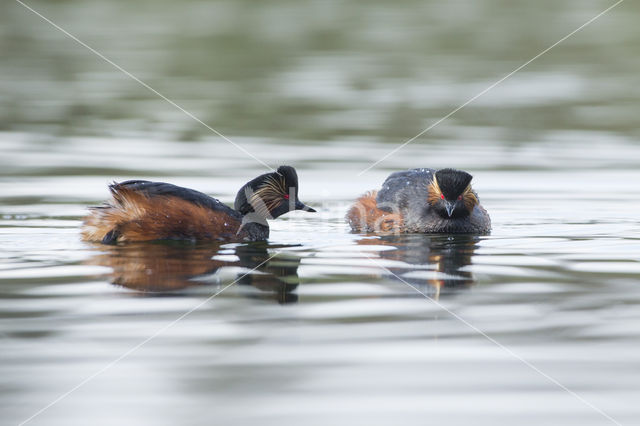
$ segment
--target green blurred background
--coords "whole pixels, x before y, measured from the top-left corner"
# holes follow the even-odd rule
[[[523,0],[441,1],[193,1],[92,1],[32,1],[28,4],[225,135],[317,143],[329,140],[364,139],[377,142],[399,143],[411,137],[610,6],[614,1],[527,1]],[[54,135],[137,136],[189,141],[215,135],[14,1],[0,3],[0,129]],[[496,129],[490,137],[509,143],[536,141],[540,133],[556,129],[615,131],[637,139],[640,92],[637,88],[640,63],[640,4],[627,0],[425,135],[420,141],[454,138],[453,124]]]

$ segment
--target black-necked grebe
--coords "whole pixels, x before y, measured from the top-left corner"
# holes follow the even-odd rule
[[[273,219],[293,210],[315,211],[298,200],[298,178],[295,169],[289,166],[281,166],[274,172],[260,175],[243,186],[237,194],[233,209],[218,200],[198,191],[166,183],[137,180],[132,180],[110,185],[112,200],[104,205],[90,208],[90,214],[85,218],[82,234],[84,240],[109,244],[128,241],[145,241],[167,239],[206,240],[246,240],[251,241],[268,239],[269,233],[268,219]]]
[[[483,234],[491,231],[491,223],[488,213],[480,204],[478,196],[471,186],[472,177],[468,172],[452,169],[437,170],[425,168],[420,168],[393,173],[388,177],[379,191],[371,191],[360,197],[348,212],[347,217],[352,230],[364,232],[450,233],[470,233]]]

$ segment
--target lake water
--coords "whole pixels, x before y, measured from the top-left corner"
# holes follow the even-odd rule
[[[626,1],[367,172],[360,172],[614,3],[610,2],[432,1],[374,2],[279,1],[33,2],[32,7],[123,67],[269,165],[290,164],[299,170],[301,198],[319,213],[295,212],[272,222],[269,242],[246,244],[141,244],[106,246],[81,243],[79,229],[86,207],[106,200],[109,181],[136,178],[162,180],[197,189],[231,204],[238,188],[266,167],[11,0],[0,4],[0,386],[0,423],[44,425],[94,424],[159,425],[493,424],[632,425],[640,423],[640,152],[638,71],[638,5]],[[351,202],[366,190],[378,188],[388,173],[414,167],[456,167],[474,174],[474,186],[493,221],[491,236],[360,235],[351,233],[343,218]]]

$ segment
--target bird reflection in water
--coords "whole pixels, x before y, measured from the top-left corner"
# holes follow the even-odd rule
[[[87,263],[108,267],[112,269],[110,276],[113,284],[148,294],[166,294],[198,286],[202,287],[213,282],[220,284],[220,277],[212,275],[224,268],[231,268],[235,275],[221,284],[230,283],[237,279],[236,285],[243,286],[243,294],[250,298],[267,299],[283,303],[297,302],[297,294],[293,293],[299,282],[297,271],[300,262],[300,258],[284,254],[273,255],[284,246],[271,246],[263,242],[221,246],[221,244],[197,244],[162,241],[164,242],[131,244],[122,246],[100,246],[102,253],[90,258]],[[260,291],[250,291],[249,286]]]
[[[458,234],[445,235],[399,234],[359,240],[357,244],[372,246],[392,246],[393,249],[376,251],[375,256],[382,260],[402,261],[405,265],[399,267],[389,266],[385,263],[380,264],[391,272],[391,277],[408,283],[426,295],[437,299],[442,294],[453,293],[470,288],[475,284],[475,279],[472,273],[464,267],[471,264],[471,260],[480,239],[478,236]],[[367,252],[370,257],[372,252]]]

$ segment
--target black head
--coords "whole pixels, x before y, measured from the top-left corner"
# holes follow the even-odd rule
[[[266,219],[276,218],[290,211],[297,210],[303,210],[311,212],[315,212],[315,210],[303,204],[298,198],[298,179],[296,171],[293,167],[287,166],[280,166],[276,172],[268,173],[259,176],[244,185],[239,191],[236,197],[234,205],[235,209],[244,215],[255,213],[261,218]]]
[[[429,188],[429,203],[434,210],[443,218],[461,218],[469,216],[475,206],[478,202],[477,198],[470,185],[472,177],[468,172],[448,168],[440,170],[435,173],[435,177]]]

